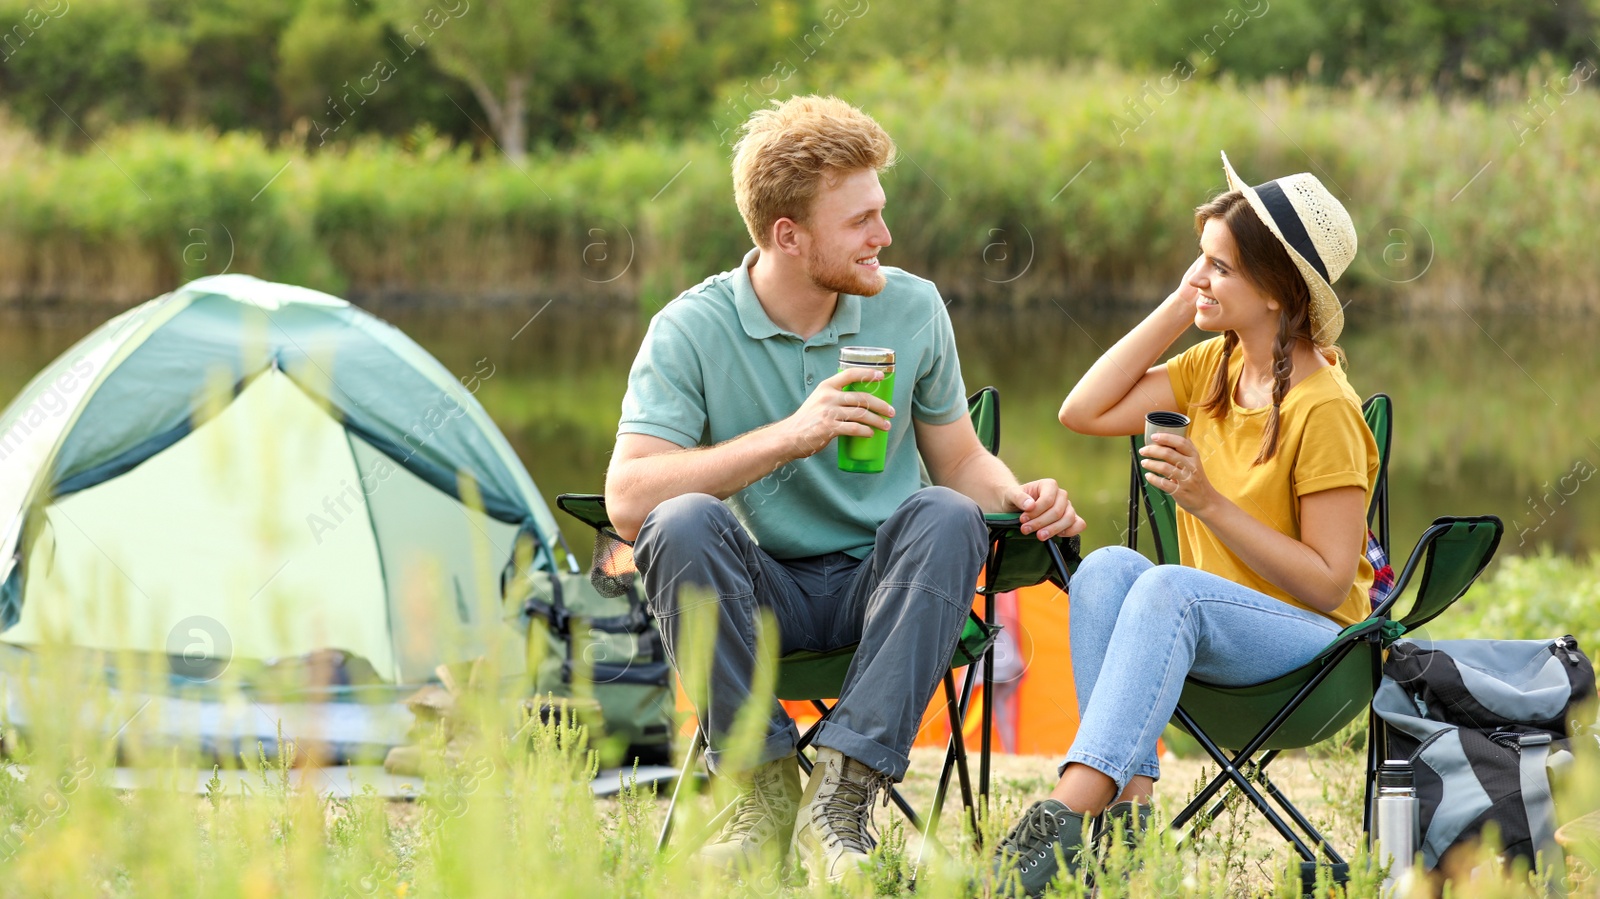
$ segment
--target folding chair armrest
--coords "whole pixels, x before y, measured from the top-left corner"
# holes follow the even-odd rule
[[[1021,531],[1020,512],[1003,512],[1001,513],[985,513],[984,517],[992,535],[999,533],[1016,531],[1019,535]],[[1067,537],[1058,536],[1051,539],[1062,551],[1071,569],[1075,570],[1081,559],[1081,541],[1078,535]]]
[[[1428,618],[1436,617],[1467,589],[1487,564],[1498,544],[1501,521],[1495,516],[1440,517],[1423,533],[1389,595],[1369,617],[1344,628],[1312,661],[1319,661],[1336,652],[1348,642],[1377,637],[1385,647],[1407,627],[1420,626],[1420,621],[1407,624],[1389,618],[1389,614],[1406,586],[1419,567],[1430,573],[1432,557],[1439,540],[1459,526],[1464,525],[1469,529],[1487,525],[1496,529],[1490,542],[1469,559],[1476,566],[1469,577],[1456,574],[1461,583],[1451,585],[1456,593]]]
[[[1057,536],[1041,542],[1032,534],[1021,534],[1020,512],[985,513],[990,549],[988,563],[997,569],[991,581],[995,593],[1050,581],[1065,590],[1081,560],[1081,542],[1078,536],[1065,537]],[[1013,548],[1011,556],[1019,555],[1017,548],[1022,547],[1022,559],[1007,564],[1008,555],[1005,548],[1009,543]],[[1035,546],[1042,548],[1042,553],[1034,551]]]
[[[1439,536],[1444,532],[1445,528],[1438,519],[1420,536],[1404,565],[1398,573],[1386,599],[1374,610],[1373,617],[1389,617],[1415,573]]]
[[[557,497],[557,507],[583,523],[617,540],[622,540],[613,528],[606,508],[605,497],[601,494],[562,494]]]
[[[596,534],[589,575],[591,583],[604,597],[630,596],[636,571],[632,553],[632,541],[624,540],[612,526],[606,507],[604,496],[599,494],[562,494],[557,497],[557,507],[595,530]]]
[[[1424,531],[1399,574],[1388,596],[1373,613],[1372,618],[1392,618],[1396,605],[1419,570],[1423,573],[1417,596],[1408,615],[1397,620],[1409,628],[1418,627],[1440,614],[1464,594],[1492,559],[1504,532],[1503,520],[1493,515],[1459,517],[1449,516],[1439,517]],[[1458,583],[1445,582],[1453,589],[1436,610],[1423,610],[1418,618],[1419,609],[1430,601],[1423,593],[1431,588],[1436,572],[1439,540],[1466,526],[1469,537],[1481,527],[1490,527],[1487,539],[1465,547],[1468,555],[1461,559],[1446,560],[1446,564],[1471,564],[1470,574],[1459,570],[1442,572],[1445,577],[1453,576]]]
[[[1310,662],[1315,663],[1333,654],[1348,642],[1367,639],[1375,632],[1381,633],[1387,623],[1387,619],[1375,617],[1369,617],[1346,627],[1337,634],[1332,641],[1317,654]]]

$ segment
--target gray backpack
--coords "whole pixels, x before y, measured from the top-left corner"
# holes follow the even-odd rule
[[[1593,666],[1570,635],[1556,640],[1401,640],[1392,645],[1372,707],[1385,726],[1389,758],[1408,758],[1413,764],[1420,816],[1424,865],[1433,870],[1450,847],[1481,832],[1492,821],[1497,827],[1506,860],[1522,856],[1532,865],[1541,851],[1554,864],[1562,858],[1551,842],[1557,821],[1550,782],[1550,763],[1586,723],[1573,720],[1576,705],[1597,695]]]

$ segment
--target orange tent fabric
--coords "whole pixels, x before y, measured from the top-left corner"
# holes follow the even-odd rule
[[[1047,583],[996,597],[998,617],[1005,627],[996,649],[995,684],[977,687],[962,731],[970,752],[979,746],[981,733],[980,699],[982,690],[993,689],[995,711],[991,731],[992,751],[1021,754],[1064,755],[1077,731],[1078,719],[1071,665],[1067,593]],[[949,720],[942,688],[926,713],[915,746],[945,747],[949,734]],[[974,605],[981,615],[981,600]]]
[[[1050,583],[997,596],[997,612],[1005,631],[996,651],[996,705],[991,737],[993,751],[1022,754],[1064,755],[1076,732],[1078,720],[1071,666],[1067,594]],[[944,748],[949,738],[949,719],[943,688],[938,688],[926,711],[914,746]],[[980,700],[985,684],[976,687],[963,730],[969,750],[977,750],[981,727]],[[784,702],[784,706],[803,732],[819,715],[808,702]],[[982,598],[977,597],[973,608],[982,615]],[[957,672],[957,688],[961,683],[963,670]]]

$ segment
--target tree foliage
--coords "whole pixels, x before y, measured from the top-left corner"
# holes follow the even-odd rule
[[[1164,68],[1181,58],[1249,80],[1283,74],[1334,82],[1353,77],[1389,79],[1412,91],[1481,91],[1498,78],[1546,63],[1565,69],[1584,58],[1595,59],[1600,4],[1592,0],[1571,0],[1557,4],[1524,2],[1520,0],[1409,0],[1400,4],[1386,0],[1228,0],[1222,3],[1194,0],[1167,0],[1158,6],[1139,4],[1129,9],[1114,45],[1120,62]]]
[[[408,49],[428,48],[435,66],[467,84],[496,134],[499,147],[515,162],[527,155],[529,116],[543,121],[561,115],[565,99],[576,99],[587,114],[603,118],[614,105],[631,106],[649,79],[670,77],[674,54],[682,48],[681,18],[667,0],[616,0],[604,4],[577,0],[378,0],[385,19]]]
[[[1201,78],[1387,81],[1408,92],[1490,93],[1528,71],[1557,72],[1600,58],[1600,0],[1531,3],[1519,0],[1165,0],[1157,4],[1093,0],[773,0],[248,0],[0,0],[0,94],[11,115],[48,139],[82,142],[129,121],[252,131],[317,147],[366,135],[438,134],[517,158],[534,148],[569,145],[593,134],[724,133],[759,104],[803,90],[829,90],[879,61],[890,57],[914,72],[1029,60],[1058,65],[1105,60],[1141,72],[1184,71]]]

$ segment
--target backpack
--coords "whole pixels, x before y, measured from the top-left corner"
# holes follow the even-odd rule
[[[602,721],[579,721],[590,726],[591,740],[601,752],[601,765],[632,764],[671,764],[670,743],[675,705],[670,668],[661,637],[632,582],[617,596],[604,595],[584,574],[560,570],[551,577],[542,573],[525,581],[522,612],[528,624],[529,655],[535,697],[591,699],[598,703]]]
[[[1479,834],[1491,821],[1497,826],[1505,860],[1524,858],[1532,868],[1542,850],[1546,862],[1560,865],[1561,853],[1552,846],[1556,817],[1547,763],[1552,753],[1563,751],[1581,725],[1573,719],[1576,705],[1596,697],[1594,668],[1571,635],[1553,640],[1399,640],[1391,646],[1372,708],[1387,727],[1389,758],[1408,758],[1414,768],[1425,866],[1434,870],[1450,848]]]

